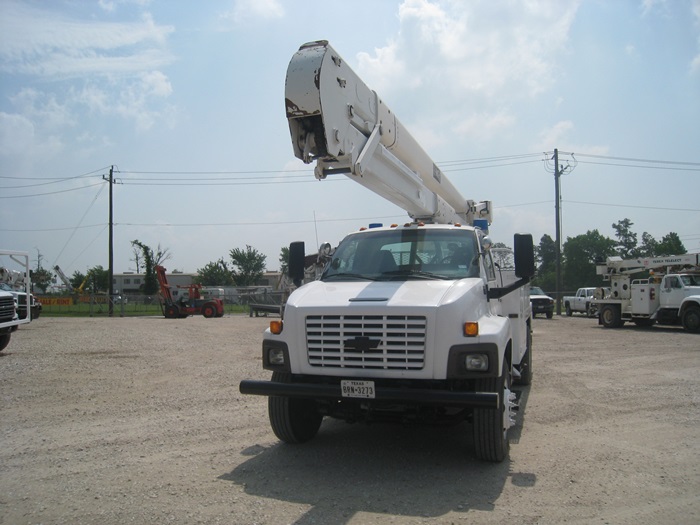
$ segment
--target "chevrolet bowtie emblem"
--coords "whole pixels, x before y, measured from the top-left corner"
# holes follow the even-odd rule
[[[344,342],[344,348],[347,350],[354,350],[358,352],[368,352],[377,348],[380,343],[380,339],[371,339],[365,336],[358,336],[352,339],[346,339]]]

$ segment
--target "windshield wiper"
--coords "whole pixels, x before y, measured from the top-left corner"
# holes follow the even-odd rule
[[[450,277],[430,272],[423,271],[419,270],[402,270],[395,270],[381,273],[382,276],[388,275],[389,276],[398,276],[415,277],[421,279],[434,280],[432,279],[447,280],[454,280],[456,277]]]
[[[336,273],[324,276],[320,279],[324,281],[334,278],[338,277],[343,278],[352,278],[364,280],[369,280],[374,281],[378,279],[360,274],[344,272],[339,272],[341,273]]]

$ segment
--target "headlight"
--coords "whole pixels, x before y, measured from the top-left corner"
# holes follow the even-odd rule
[[[488,355],[484,354],[470,354],[465,357],[465,366],[468,371],[487,371],[489,367],[489,362]]]
[[[268,348],[268,360],[271,365],[275,365],[280,366],[285,364],[285,359],[284,352],[282,348]]]

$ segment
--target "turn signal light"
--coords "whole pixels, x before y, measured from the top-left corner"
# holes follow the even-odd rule
[[[463,330],[464,336],[471,337],[479,336],[479,329],[478,322],[465,322],[463,326]]]
[[[277,335],[281,334],[281,333],[283,329],[283,322],[280,320],[272,320],[274,321],[270,321],[270,329],[271,333]]]

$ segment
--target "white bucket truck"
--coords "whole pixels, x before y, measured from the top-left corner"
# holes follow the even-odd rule
[[[700,332],[700,253],[628,259],[617,257],[608,257],[606,263],[597,266],[597,273],[610,283],[610,290],[603,299],[598,299],[593,301],[599,312],[599,323],[608,328],[618,328],[628,321],[641,326],[650,326],[655,323],[671,325],[681,323],[685,329],[691,332]],[[633,279],[632,275],[641,272],[651,272],[650,278]]]
[[[494,264],[486,231],[491,219],[491,203],[465,200],[376,94],[364,84],[325,40],[303,45],[290,61],[286,81],[286,109],[295,155],[307,163],[316,162],[315,175],[319,180],[341,173],[408,211],[411,220],[405,224],[364,228],[348,235],[335,249],[326,243],[320,247],[319,259],[326,264],[320,278],[304,285],[304,243],[290,244],[289,271],[298,287],[289,297],[281,320],[273,320],[262,341],[263,367],[273,372],[271,381],[242,380],[241,393],[267,396],[271,428],[284,443],[306,442],[316,435],[325,416],[353,422],[443,423],[471,420],[477,457],[488,461],[501,462],[509,453],[509,434],[517,407],[512,382],[529,383],[532,375],[531,316],[526,284],[534,272],[532,236],[525,234],[514,236],[514,265]]]
[[[19,266],[22,270],[16,270],[5,267],[0,268],[0,283],[10,279],[18,283],[17,287],[9,290],[0,289],[0,352],[10,344],[11,334],[22,324],[31,322],[31,311],[27,309],[27,298],[31,297],[30,290],[31,289],[29,263],[29,253],[2,249],[0,253],[0,258],[8,258]],[[24,297],[25,316],[18,315],[19,308],[18,298]]]

